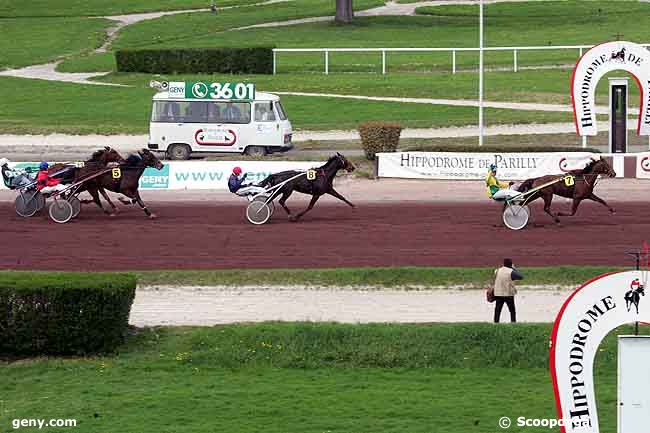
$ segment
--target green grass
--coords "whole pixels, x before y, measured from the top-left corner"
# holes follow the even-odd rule
[[[0,133],[49,133],[54,132],[80,134],[96,133],[101,134],[143,134],[148,133],[152,90],[144,87],[125,88],[83,85],[4,77],[0,81],[4,89],[4,103],[0,108]],[[476,123],[478,109],[470,107],[455,107],[420,104],[350,100],[342,104],[340,99],[288,96],[281,98],[295,129],[309,130],[354,129],[361,121],[378,119],[398,121],[405,127],[426,127],[459,126]],[[539,112],[487,109],[486,114],[486,124],[571,121],[570,113]]]
[[[20,0],[3,0],[0,4],[0,17],[38,17],[61,16],[71,17],[88,16],[120,15],[124,14],[155,11],[178,10],[208,8],[211,2],[203,0],[72,0],[31,0],[27,2]],[[260,0],[219,0],[217,3],[219,7],[256,3]]]
[[[35,288],[42,289],[78,289],[131,288],[135,287],[135,274],[121,273],[63,272],[34,272],[12,271],[0,271],[0,289],[4,288],[19,289],[31,289]]]
[[[0,19],[0,69],[24,66],[49,62],[63,56],[82,52],[100,46],[105,36],[105,29],[109,24],[109,20],[99,19],[69,18],[40,18],[6,19]]]
[[[463,286],[467,288],[482,288],[492,282],[494,268],[464,268],[392,267],[394,268],[351,268],[329,269],[287,269],[265,270],[247,269],[203,271],[137,271],[139,285],[255,285],[255,282],[263,281],[265,285],[302,285],[343,287],[348,286],[397,287]],[[555,285],[567,287],[575,287],[594,277],[617,269],[606,267],[580,267],[567,266],[548,268],[543,267],[521,268],[526,278],[524,282],[530,285]]]
[[[116,63],[114,53],[110,52],[104,52],[102,53],[87,53],[68,57],[57,66],[56,70],[60,72],[108,72],[116,70]]]
[[[283,433],[386,432],[495,433],[499,417],[555,418],[556,414],[547,360],[550,325],[509,325],[470,324],[390,325],[270,324],[236,325],[207,328],[162,328],[137,330],[115,356],[89,358],[37,359],[0,364],[0,425],[9,430],[13,418],[77,418],[79,431],[141,433],[168,431],[187,433],[213,431],[244,432],[264,431]],[[630,334],[631,329],[625,326],[606,338],[597,357],[596,379],[602,431],[614,431],[616,421],[616,333]],[[508,431],[526,432],[515,427]],[[31,433],[37,429],[21,429]]]

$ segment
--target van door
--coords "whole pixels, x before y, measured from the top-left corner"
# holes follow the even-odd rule
[[[277,147],[282,146],[282,131],[278,117],[274,110],[272,101],[260,101],[255,103],[254,113],[255,127],[255,140],[257,145],[268,147]]]
[[[251,110],[251,104],[247,102],[215,101],[206,102],[207,106],[207,122],[200,128],[196,130],[194,139],[197,150],[201,151],[220,152],[243,152],[250,142],[252,137]]]

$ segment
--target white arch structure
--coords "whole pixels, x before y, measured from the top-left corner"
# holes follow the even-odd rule
[[[563,420],[562,433],[599,433],[599,427],[594,385],[593,364],[600,343],[610,332],[621,325],[637,322],[650,322],[650,295],[636,297],[630,294],[639,293],[639,286],[644,284],[641,271],[630,271],[603,275],[588,282],[578,289],[565,301],[555,321],[551,338],[550,353],[550,366],[559,420]],[[639,299],[637,305],[628,302],[626,298]]]
[[[650,135],[650,51],[638,44],[625,41],[618,41],[600,44],[593,47],[585,53],[578,61],[573,72],[571,90],[575,124],[578,135],[582,136],[597,135],[595,93],[598,82],[606,73],[616,70],[624,70],[631,74],[635,79],[640,89],[641,97],[637,131],[638,135]]]

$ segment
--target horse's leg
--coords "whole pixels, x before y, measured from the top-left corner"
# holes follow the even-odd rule
[[[291,190],[287,190],[282,193],[282,197],[278,201],[280,205],[281,205],[288,215],[291,220],[292,215],[290,209],[286,206],[285,201],[289,198],[293,191]]]
[[[349,205],[351,207],[355,207],[355,205],[350,202],[333,188],[334,187],[330,187],[327,193],[333,196]]]
[[[574,216],[577,211],[577,209],[579,205],[584,198],[574,198],[572,202],[572,206],[571,211],[570,213],[566,214],[558,212],[558,216]]]
[[[548,194],[543,194],[542,196],[544,203],[544,211],[553,218],[556,223],[560,222],[558,215],[554,215],[551,211],[551,206],[553,195],[552,193]]]
[[[104,209],[101,203],[98,192],[97,188],[93,187],[89,187],[87,190],[90,195],[91,195],[93,200],[92,200],[104,213],[110,215],[110,212],[106,209]],[[82,203],[87,202],[88,202],[87,199],[86,201],[82,201]]]
[[[320,197],[320,195],[314,195],[311,200],[307,208],[301,212],[294,216],[290,216],[290,221],[295,222],[305,214],[311,210]]]
[[[612,214],[616,212],[614,208],[609,206],[604,200],[597,196],[592,192],[586,197],[586,198],[599,203],[608,208],[608,209]]]
[[[118,209],[113,202],[112,202],[105,189],[100,187],[99,190],[99,191],[104,199],[106,200],[111,207],[113,211],[113,213],[117,213],[118,211]]]
[[[142,200],[139,194],[139,191],[136,190],[134,196],[135,199],[138,204],[143,210],[148,217],[154,220],[157,216],[150,211],[146,206]]]

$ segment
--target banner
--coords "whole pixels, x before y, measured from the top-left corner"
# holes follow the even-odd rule
[[[540,153],[495,153],[403,152],[399,153],[377,153],[378,177],[391,177],[421,179],[439,179],[482,180],[486,178],[488,167],[495,162],[498,169],[498,179],[503,180],[519,180],[551,174],[561,174],[576,169],[582,169],[593,158],[600,158],[598,154],[577,152],[567,153],[558,152]]]
[[[165,161],[164,169],[146,168],[140,179],[139,188],[143,190],[156,189],[154,190],[167,189],[179,190],[186,189],[228,189],[227,183],[234,167],[238,166],[242,168],[242,172],[247,174],[246,182],[257,183],[271,174],[287,170],[299,170],[303,171],[323,165],[324,162],[315,161],[310,162],[274,161],[209,161],[205,162],[189,161]],[[37,162],[11,164],[12,167],[23,168],[27,166],[38,166]],[[4,183],[0,181],[0,189],[6,189]]]
[[[645,152],[637,154],[636,159],[637,160],[636,167],[636,178],[650,179],[650,152]]]
[[[597,135],[595,94],[598,82],[607,73],[616,70],[623,70],[628,72],[635,78],[641,94],[640,109],[637,131],[638,135],[650,135],[650,52],[644,47],[635,43],[623,41],[615,41],[601,44],[593,47],[581,57],[574,68],[571,86],[575,125],[577,133],[582,136]]]
[[[550,345],[550,367],[559,419],[563,421],[562,433],[600,433],[594,384],[593,365],[600,343],[611,331],[624,324],[650,321],[650,302],[644,294],[646,281],[643,274],[637,270],[601,276],[587,283],[575,291],[565,302],[555,320]]]

